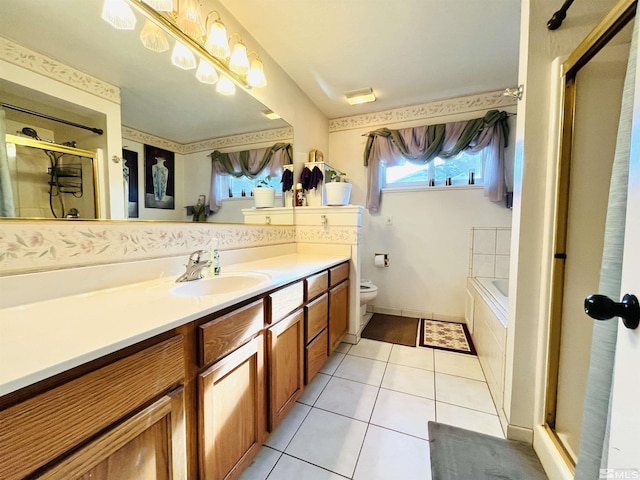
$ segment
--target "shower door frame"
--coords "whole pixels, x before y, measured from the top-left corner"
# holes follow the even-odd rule
[[[576,90],[576,77],[579,71],[599,52],[636,16],[637,0],[620,0],[604,18],[581,42],[562,65],[562,98],[560,142],[558,158],[556,188],[553,251],[554,257],[552,262],[547,363],[546,393],[544,414],[545,428],[560,454],[571,471],[575,473],[575,462],[555,430],[560,360],[560,350],[563,310],[566,253],[568,230],[570,186],[570,175],[575,127]]]

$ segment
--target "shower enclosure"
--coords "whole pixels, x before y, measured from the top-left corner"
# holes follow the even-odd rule
[[[21,136],[6,134],[6,141],[12,192],[16,217],[59,218],[75,218],[92,219],[97,218],[96,171],[96,152],[74,148],[73,142],[62,145]]]

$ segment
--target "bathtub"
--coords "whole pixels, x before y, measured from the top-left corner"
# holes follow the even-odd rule
[[[503,411],[504,382],[506,356],[507,321],[508,315],[508,280],[491,278],[474,277],[467,279],[467,296],[465,308],[465,318],[493,399],[497,408],[500,419],[504,429],[506,425],[506,418]]]

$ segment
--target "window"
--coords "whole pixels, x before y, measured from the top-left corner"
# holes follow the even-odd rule
[[[239,198],[244,196],[249,197],[257,182],[264,179],[264,176],[260,176],[254,179],[245,176],[239,177],[234,177],[230,175],[217,175],[218,186],[223,198]],[[272,176],[269,182],[269,186],[276,189],[276,195],[281,195],[281,176],[276,177]]]
[[[470,171],[473,171],[475,184],[482,184],[483,174],[483,157],[482,152],[470,154],[463,151],[455,157],[445,160],[437,157],[426,165],[418,165],[407,161],[402,165],[385,168],[386,173],[385,186],[395,188],[429,186],[429,179],[433,178],[436,186],[444,186],[448,177],[451,177],[451,185],[465,185],[469,183]]]

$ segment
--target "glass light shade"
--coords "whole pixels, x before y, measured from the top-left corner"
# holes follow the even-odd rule
[[[178,41],[177,40],[172,51],[171,60],[174,65],[185,70],[195,69],[197,64],[195,56],[191,50],[186,46]]]
[[[141,0],[150,6],[157,11],[162,12],[173,12],[173,0]]]
[[[110,24],[115,28],[121,30],[134,30],[136,23],[136,18],[134,13],[130,6],[123,0],[104,0],[101,18]]]
[[[375,94],[371,88],[352,92],[345,94],[348,103],[351,105],[354,105],[376,101]]]
[[[245,45],[239,41],[234,45],[229,63],[229,67],[231,71],[240,75],[244,75],[248,74],[249,70],[249,62]]]
[[[176,22],[179,28],[186,34],[194,39],[199,39],[204,36],[206,32],[202,18],[200,14],[200,9],[197,0],[181,0],[177,17]]]
[[[248,84],[253,87],[261,88],[266,86],[267,84],[266,78],[263,69],[263,65],[261,61],[256,58],[251,61],[251,66],[248,74],[246,79]]]
[[[235,85],[228,77],[222,76],[218,82],[216,87],[216,91],[221,94],[226,95],[234,95],[236,89]]]
[[[149,20],[146,20],[145,24],[140,34],[140,38],[145,48],[157,52],[163,52],[169,50],[169,43],[162,29]]]
[[[225,59],[230,56],[230,49],[228,41],[226,28],[223,23],[217,20],[212,23],[205,44],[205,49],[210,53],[218,58]]]
[[[208,61],[201,59],[197,70],[195,75],[198,80],[203,83],[210,84],[215,84],[219,78],[217,73],[214,67]]]

